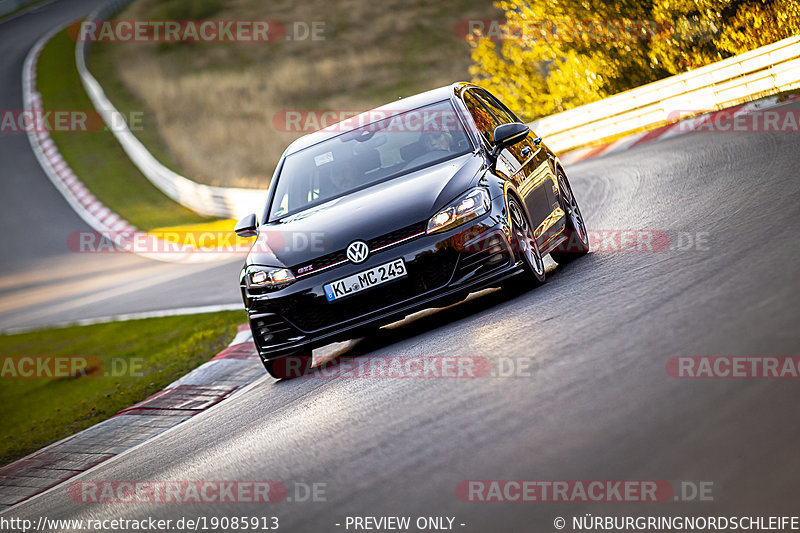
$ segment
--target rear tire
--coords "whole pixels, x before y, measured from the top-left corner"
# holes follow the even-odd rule
[[[552,259],[561,265],[568,263],[579,257],[586,255],[589,251],[589,244],[588,233],[581,212],[568,181],[562,169],[558,168],[557,177],[561,194],[559,200],[566,217],[565,230],[568,239],[557,246],[557,251],[549,252]]]
[[[275,359],[262,361],[266,370],[273,378],[280,379],[290,379],[303,376],[309,372],[312,366],[313,358],[310,352],[307,354],[299,354],[282,357]]]
[[[544,263],[528,218],[517,199],[510,195],[508,202],[514,253],[523,265],[523,272],[510,280],[506,285],[516,286],[527,289],[536,287],[544,282],[546,277]]]

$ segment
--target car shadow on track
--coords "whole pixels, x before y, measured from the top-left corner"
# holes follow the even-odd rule
[[[314,355],[314,366],[310,373],[321,378],[338,375],[337,370],[341,363],[350,361],[356,358],[368,356],[374,352],[393,345],[475,316],[482,312],[497,308],[521,298],[533,298],[538,294],[548,293],[576,274],[575,270],[580,270],[580,264],[590,260],[591,254],[568,265],[558,266],[548,259],[546,263],[548,279],[551,282],[537,288],[521,289],[519,285],[513,283],[513,288],[499,287],[486,289],[470,294],[466,299],[444,307],[426,309],[412,314],[399,321],[369,331],[366,335],[346,341],[336,343],[316,349]],[[291,378],[279,382],[292,382]],[[373,357],[383,357],[383,355],[373,355]]]
[[[369,335],[323,348],[321,356],[315,353],[315,366],[312,372],[336,373],[336,368],[341,362],[364,356],[381,349],[471,317],[526,295],[532,294],[536,290],[513,291],[503,288],[490,288],[469,295],[468,299],[440,308],[432,308],[417,312],[401,320],[375,330]]]

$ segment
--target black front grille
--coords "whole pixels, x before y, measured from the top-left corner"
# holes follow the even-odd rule
[[[412,263],[407,264],[408,276],[364,291],[355,295],[330,302],[323,297],[308,294],[293,300],[282,309],[284,317],[306,333],[338,324],[371,313],[446,285],[452,278],[458,256],[457,252],[450,250],[441,250],[436,252],[430,252],[419,257]]]
[[[413,236],[423,233],[426,228],[427,222],[420,222],[380,236],[366,241],[371,251],[388,246]],[[313,261],[294,266],[291,269],[296,276],[307,276],[340,262],[347,261],[346,250],[343,249],[320,257]]]
[[[421,222],[381,236],[367,241],[367,242],[371,251],[381,247],[390,245],[394,243],[422,233],[426,230],[427,222]]]

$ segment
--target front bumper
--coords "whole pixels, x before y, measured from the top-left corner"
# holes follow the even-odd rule
[[[470,223],[440,234],[425,235],[373,254],[365,262],[358,264],[347,263],[309,277],[300,279],[286,288],[266,294],[250,294],[244,291],[250,326],[260,355],[264,359],[272,359],[352,337],[355,330],[396,321],[416,311],[465,297],[470,292],[496,283],[517,273],[520,268],[509,239],[510,234],[506,217],[497,215],[498,210],[504,210],[503,198],[493,201],[492,211]],[[323,285],[401,257],[405,260],[408,275],[344,298],[328,302],[323,289]]]

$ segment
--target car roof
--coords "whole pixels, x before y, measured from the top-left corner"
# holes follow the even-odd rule
[[[401,98],[395,101],[362,113],[346,120],[346,126],[345,121],[334,124],[315,132],[302,136],[291,143],[285,151],[285,156],[331,138],[352,129],[356,129],[354,125],[369,123],[359,121],[359,117],[368,121],[370,116],[374,117],[376,113],[385,112],[392,114],[411,110],[448,99],[462,88],[475,85],[465,82],[457,82],[452,84],[407,97]]]

